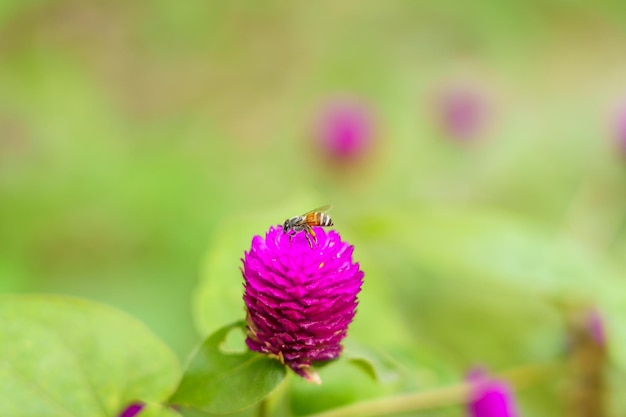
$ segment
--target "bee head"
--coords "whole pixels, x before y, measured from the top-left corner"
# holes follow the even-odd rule
[[[287,233],[290,229],[291,228],[290,224],[289,219],[286,219],[283,224],[283,233]]]

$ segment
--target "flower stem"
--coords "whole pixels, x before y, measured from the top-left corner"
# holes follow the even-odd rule
[[[469,385],[465,384],[459,384],[451,386],[418,393],[401,395],[367,401],[308,416],[309,417],[351,417],[355,416],[368,417],[397,413],[429,409],[446,405],[458,404],[464,401],[468,395]]]
[[[466,402],[471,388],[471,384],[461,383],[450,386],[417,393],[399,395],[366,401],[328,411],[307,416],[308,417],[369,417],[386,415],[396,413],[425,410],[445,406],[458,405]],[[517,388],[522,388],[544,380],[549,376],[553,376],[560,366],[528,366],[517,368],[503,373],[498,376],[505,379]]]
[[[267,417],[269,416],[268,411],[269,408],[268,403],[268,397],[266,397],[258,403],[257,413],[257,417]]]

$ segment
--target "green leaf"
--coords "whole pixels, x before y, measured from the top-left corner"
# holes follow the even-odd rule
[[[115,416],[130,403],[138,400],[156,402],[164,400],[174,387],[180,373],[178,361],[174,354],[139,321],[116,309],[84,300],[55,296],[1,296],[0,304],[0,415],[16,417],[53,417]]]
[[[191,359],[180,383],[176,391],[168,402],[173,405],[198,409],[204,412],[222,414],[231,413],[245,409],[260,401],[273,391],[279,385],[286,375],[286,368],[276,360],[249,350],[232,352],[225,351],[223,344],[227,339],[230,332],[234,330],[244,329],[243,321],[223,327],[208,337]]]
[[[152,403],[154,404],[145,404],[141,411],[136,417],[181,417],[180,413],[172,408],[161,404]]]
[[[353,340],[349,340],[342,354],[341,358],[347,361],[361,370],[373,379],[380,382],[390,382],[397,379],[399,376],[396,363],[389,357],[383,353],[367,346],[359,344]]]

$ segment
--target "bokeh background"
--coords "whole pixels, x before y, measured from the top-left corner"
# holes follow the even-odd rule
[[[332,1],[300,2],[239,0],[225,2],[11,0],[0,2],[0,291],[71,294],[111,304],[139,317],[183,359],[202,335],[219,324],[242,318],[240,260],[252,237],[291,216],[331,202],[337,231],[353,243],[367,277],[352,338],[385,352],[419,376],[397,390],[428,386],[459,378],[474,363],[498,369],[558,359],[567,348],[567,312],[596,308],[609,328],[618,386],[626,355],[621,353],[623,274],[626,256],[626,3],[618,1]],[[555,383],[522,401],[532,415],[549,415],[565,404],[563,383]],[[356,394],[328,399],[328,403],[354,400]],[[367,395],[381,394],[372,386],[358,388]]]

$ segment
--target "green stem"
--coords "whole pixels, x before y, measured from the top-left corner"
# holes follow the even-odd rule
[[[307,417],[369,417],[386,415],[396,413],[425,410],[445,406],[458,405],[466,402],[471,388],[470,384],[463,383],[450,386],[417,393],[400,395],[366,401],[324,412],[311,415]],[[552,366],[529,366],[510,370],[495,377],[507,380],[516,388],[522,388],[546,379],[546,377],[553,376],[560,367]]]
[[[462,402],[467,398],[469,386],[466,384],[458,384],[452,386],[419,393],[401,395],[367,401],[308,416],[309,417],[351,417],[355,416],[366,417],[378,416],[388,414],[422,410],[454,404],[458,404]]]
[[[257,417],[268,417],[268,408],[269,410],[268,401],[268,397],[266,397],[258,403],[257,413]]]
[[[255,417],[268,417],[284,413],[283,409],[286,407],[285,402],[285,394],[288,390],[291,383],[292,376],[288,372],[286,376],[279,386],[263,399],[257,403]]]

